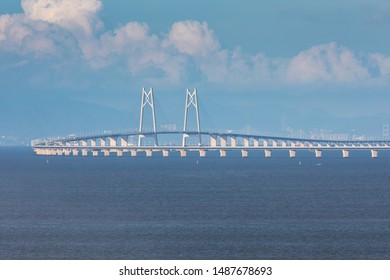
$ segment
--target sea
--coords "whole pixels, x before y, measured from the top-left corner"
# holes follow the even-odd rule
[[[323,158],[315,158],[312,151],[297,151],[297,158],[289,158],[286,151],[273,152],[272,158],[265,158],[262,152],[250,152],[248,159],[233,153],[222,159],[217,153],[209,153],[205,159],[190,153],[186,159],[173,154],[168,159],[158,155],[151,157],[95,157],[35,156],[30,147],[4,148],[0,149],[0,259],[5,260],[165,260],[230,260],[265,259],[269,260],[312,259],[334,260],[347,259],[390,259],[390,151],[379,151],[378,159],[372,159],[369,151],[350,151],[350,158],[343,159],[340,151],[323,151]]]

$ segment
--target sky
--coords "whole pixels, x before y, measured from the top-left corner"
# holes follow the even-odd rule
[[[106,130],[137,129],[142,87],[153,87],[158,127],[169,124],[182,128],[186,88],[197,88],[200,101],[201,124],[203,129],[249,130],[264,133],[282,134],[304,132],[344,133],[369,136],[382,136],[383,124],[390,123],[390,2],[383,0],[340,0],[336,1],[282,0],[270,1],[242,0],[238,1],[120,0],[1,0],[0,6],[0,135],[35,138]]]

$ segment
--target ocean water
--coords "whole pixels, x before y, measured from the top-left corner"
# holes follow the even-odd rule
[[[297,159],[289,159],[287,152],[274,153],[272,158],[266,159],[261,153],[252,153],[249,158],[244,159],[235,154],[222,159],[214,155],[202,159],[192,156],[183,159],[175,156],[169,158],[123,157],[40,157],[33,155],[30,148],[0,148],[0,259],[390,259],[390,152],[380,152],[378,159],[371,159],[368,151],[351,152],[351,158],[342,160],[340,152],[323,152],[323,158],[317,160],[310,151],[297,152]]]

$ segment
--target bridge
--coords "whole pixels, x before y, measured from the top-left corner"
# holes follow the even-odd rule
[[[340,150],[343,158],[348,158],[350,151],[359,150],[366,150],[370,153],[372,158],[377,158],[379,150],[390,150],[390,140],[362,140],[342,141],[326,139],[309,139],[286,137],[278,137],[267,135],[227,132],[201,131],[197,90],[186,90],[186,98],[184,110],[184,121],[183,130],[157,130],[153,91],[152,87],[147,91],[143,87],[139,122],[139,130],[116,133],[111,132],[84,136],[72,135],[60,138],[48,138],[40,140],[33,140],[31,144],[35,155],[56,156],[108,156],[112,155],[121,156],[128,155],[134,157],[141,154],[150,157],[157,153],[167,158],[171,153],[177,153],[182,157],[186,157],[188,152],[197,152],[200,157],[205,157],[208,152],[219,152],[220,157],[226,157],[229,151],[240,151],[242,157],[247,157],[250,151],[260,150],[264,152],[264,156],[268,158],[272,156],[272,151],[285,150],[289,157],[295,158],[298,150],[311,150],[317,158],[322,157],[322,152],[328,150]],[[153,129],[144,131],[144,113],[145,109],[150,109]],[[188,122],[189,110],[195,110],[196,129],[188,129]],[[165,137],[170,140],[161,143],[160,139]]]

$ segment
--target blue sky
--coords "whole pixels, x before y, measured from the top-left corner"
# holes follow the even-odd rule
[[[300,1],[259,1],[251,0],[229,1],[162,1],[118,0],[114,1],[84,0],[29,0],[17,1],[5,0],[0,3],[0,134],[34,138],[43,136],[112,129],[133,128],[137,126],[141,87],[154,87],[157,109],[158,125],[175,124],[182,126],[185,88],[197,87],[201,101],[201,115],[203,128],[244,129],[284,134],[302,129],[306,132],[322,130],[333,133],[381,136],[383,123],[390,123],[390,2],[381,0]]]

